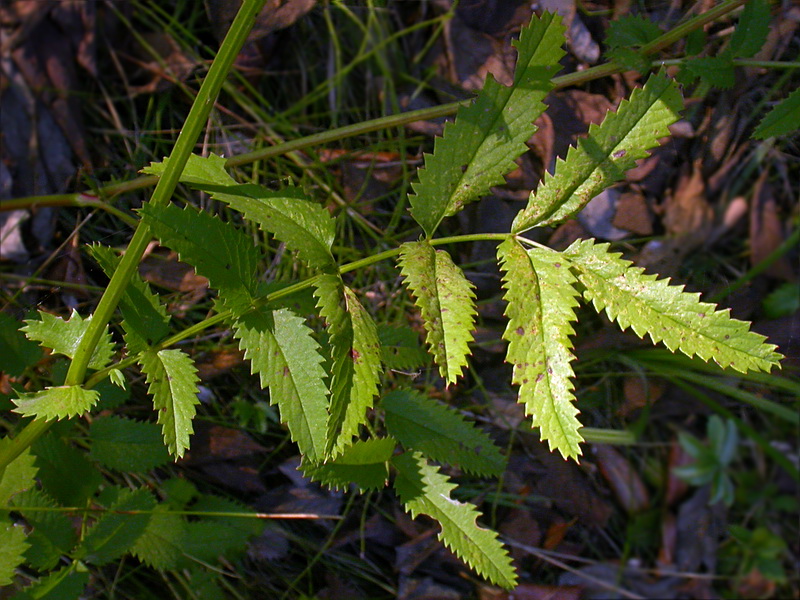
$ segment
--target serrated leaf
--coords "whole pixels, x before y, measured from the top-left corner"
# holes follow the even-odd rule
[[[23,527],[14,525],[6,519],[0,520],[0,586],[12,585],[16,568],[24,562],[24,554],[29,546],[27,542]]]
[[[428,464],[419,452],[402,454],[393,458],[392,463],[398,471],[393,485],[406,509],[414,518],[423,513],[437,521],[442,527],[439,538],[451,551],[479,574],[495,584],[509,590],[516,585],[517,577],[508,554],[497,538],[497,532],[478,526],[476,521],[480,514],[474,505],[453,500],[450,495],[455,486],[432,465]]]
[[[627,48],[646,45],[661,36],[663,32],[656,23],[642,16],[634,15],[627,15],[611,22],[607,31],[605,42],[608,47],[613,48]]]
[[[146,529],[151,517],[151,512],[157,504],[151,493],[144,489],[135,490],[112,488],[113,499],[106,507],[107,511],[87,531],[81,544],[76,552],[77,556],[90,563],[101,566],[110,562],[128,552]]]
[[[28,538],[29,547],[25,554],[26,559],[30,565],[39,570],[49,570],[57,564],[61,556],[69,552],[75,544],[77,538],[71,521],[64,513],[46,510],[58,508],[56,502],[46,494],[39,490],[31,489],[16,495],[13,500],[16,512],[21,513],[31,528]]]
[[[34,486],[38,469],[35,465],[35,457],[30,453],[30,448],[26,448],[23,452],[12,461],[6,467],[0,474],[0,506],[6,506],[13,495],[28,489]],[[0,451],[5,452],[12,442],[10,438],[4,438],[0,440]]]
[[[70,358],[74,358],[75,353],[91,321],[92,315],[84,319],[73,309],[70,319],[66,320],[56,316],[39,311],[40,320],[25,320],[26,326],[22,328],[29,339],[39,342],[43,346],[52,349],[53,353],[60,354]],[[102,369],[110,362],[114,347],[107,327],[94,350],[88,366],[93,369]]]
[[[312,332],[302,319],[287,309],[272,310],[261,309],[242,316],[234,324],[235,336],[251,365],[251,372],[259,374],[262,387],[269,387],[271,404],[279,406],[281,421],[287,424],[291,437],[297,444],[302,454],[312,461],[321,461],[325,455],[325,429],[328,416],[328,390],[324,382],[325,372],[321,364],[324,360],[320,353],[319,346],[312,336]]]
[[[232,208],[242,213],[244,217],[260,226],[271,233],[291,250],[297,251],[299,258],[314,267],[326,270],[335,270],[336,263],[331,250],[335,234],[335,221],[324,206],[311,201],[299,188],[290,186],[279,191],[275,191],[253,184],[243,184],[224,186],[202,186],[198,188],[210,194],[213,199],[227,203]]]
[[[651,70],[651,59],[646,55],[636,49],[623,47],[621,48],[612,48],[606,54],[611,60],[621,66],[626,70],[636,71],[641,74],[648,74]]]
[[[350,484],[354,484],[362,491],[383,489],[388,479],[388,462],[392,457],[396,444],[395,440],[391,438],[382,438],[363,441],[357,441],[343,450],[337,457],[322,464],[314,464],[304,461],[301,465],[300,470],[313,481],[317,481],[329,487],[336,489],[346,489]]]
[[[503,285],[506,290],[505,299],[508,303],[505,313],[509,320],[503,336],[509,343],[506,360],[513,365],[512,383],[520,386],[518,401],[524,405],[526,414],[531,416],[533,426],[539,426],[542,440],[547,440],[551,451],[557,448],[565,458],[577,458],[581,453],[579,444],[584,440],[578,431],[581,425],[576,416],[579,412],[575,406],[573,371],[570,363],[574,358],[570,336],[575,334],[571,324],[577,319],[573,309],[578,305],[575,276],[570,272],[568,262],[557,253],[547,249],[534,248],[524,249],[514,238],[509,238],[498,247],[498,259],[504,272]]]
[[[2,370],[14,378],[20,376],[27,367],[36,364],[42,355],[40,348],[20,331],[21,323],[6,313],[0,311],[0,354],[3,358]]]
[[[131,549],[131,553],[142,562],[155,569],[163,571],[177,568],[183,559],[183,552],[182,547],[186,537],[187,523],[180,515],[170,512],[167,505],[160,504],[155,507],[145,530],[136,540]]]
[[[90,575],[88,570],[76,563],[72,563],[56,571],[51,572],[33,584],[24,588],[21,592],[14,596],[14,600],[78,600],[89,582]]]
[[[327,429],[327,453],[333,456],[351,443],[353,436],[357,435],[359,427],[366,419],[366,411],[372,407],[381,372],[381,362],[380,345],[375,324],[352,290],[343,284],[340,275],[325,274],[317,278],[315,289],[320,316],[326,320],[332,359],[330,413]]]
[[[512,225],[512,233],[521,233],[533,227],[554,224],[577,212],[594,197],[612,184],[622,179],[625,171],[634,167],[638,159],[647,157],[651,148],[657,146],[659,138],[669,135],[668,126],[676,121],[683,104],[675,83],[663,74],[655,74],[650,77],[644,87],[633,91],[630,100],[624,100],[616,112],[609,112],[599,126],[595,124],[590,126],[588,136],[568,151],[566,161],[558,159],[554,175],[547,174],[537,190],[531,194],[528,204],[516,217]]]
[[[125,331],[125,339],[130,353],[137,354],[145,350],[150,346],[164,339],[170,331],[169,324],[170,317],[167,313],[166,308],[159,300],[157,295],[153,293],[149,286],[138,274],[134,272],[120,300],[119,306],[123,319],[122,324]],[[111,248],[98,244],[89,245],[89,252],[110,279],[117,268],[121,258],[115,254]]]
[[[500,476],[505,469],[506,461],[489,436],[464,419],[457,411],[442,405],[414,390],[394,390],[382,399],[381,404],[385,412],[385,424],[388,432],[406,448],[420,451],[427,457],[437,462],[457,465],[466,472],[484,476]]]
[[[731,37],[730,50],[735,57],[749,58],[755,55],[764,45],[768,37],[771,14],[769,3],[763,0],[747,0]]]
[[[409,327],[398,327],[381,323],[378,327],[378,335],[381,347],[382,360],[386,369],[390,369],[407,371],[419,368],[426,363],[427,355],[420,343],[418,333]]]
[[[558,62],[563,57],[564,29],[559,15],[545,13],[539,18],[535,17],[529,27],[523,27],[519,41],[514,42],[518,55],[512,88],[503,86],[490,75],[474,104],[459,109],[454,123],[446,125],[443,136],[435,141],[433,154],[425,154],[425,166],[418,171],[419,181],[412,184],[414,193],[409,196],[412,214],[430,238],[443,218],[453,215],[469,203],[488,193],[491,187],[504,183],[504,175],[515,168],[514,160],[527,150],[526,143],[536,130],[533,122],[545,109],[542,101],[552,88],[551,78],[559,69]]]
[[[43,490],[63,506],[83,506],[89,498],[93,496],[104,479],[95,466],[86,458],[84,453],[78,450],[50,432],[37,440],[32,446],[32,451],[36,458],[35,464],[38,469],[37,478],[41,482]],[[65,477],[65,472],[71,476]]]
[[[786,98],[777,105],[772,108],[761,121],[753,134],[754,139],[765,139],[770,137],[789,134],[800,129],[800,86]]]
[[[11,400],[16,406],[12,412],[45,420],[62,419],[80,415],[88,411],[95,405],[99,398],[97,390],[87,390],[80,386],[73,386],[63,386],[49,387],[34,393],[21,394],[19,398]]]
[[[245,549],[248,538],[261,533],[264,527],[263,519],[241,517],[243,513],[252,516],[253,510],[236,502],[216,496],[202,495],[192,507],[192,511],[214,513],[214,516],[202,516],[203,520],[187,523],[185,542],[181,545],[184,553],[193,558],[192,562],[215,563],[220,556],[231,557],[242,553]],[[226,517],[224,513],[232,513]]]
[[[683,63],[683,68],[690,73],[709,85],[722,89],[730,89],[735,83],[735,71],[731,53],[727,52],[718,56],[710,57],[700,57],[687,60]]]
[[[227,159],[212,153],[207,157],[202,157],[194,154],[190,155],[185,167],[180,176],[180,182],[195,186],[202,185],[232,185],[237,183],[228,173],[225,167]],[[140,171],[145,174],[161,176],[170,160],[166,157],[160,162],[152,162]]]
[[[585,287],[584,296],[599,311],[605,310],[610,319],[617,322],[624,331],[629,327],[642,339],[646,333],[655,343],[662,342],[672,351],[679,350],[690,357],[697,355],[705,361],[713,360],[723,368],[730,367],[740,372],[755,370],[770,371],[773,366],[778,366],[782,355],[776,352],[776,346],[765,343],[765,337],[749,330],[749,323],[730,318],[728,309],[717,311],[715,305],[699,301],[700,294],[685,292],[682,286],[669,285],[669,279],[657,280],[655,275],[645,274],[642,268],[634,267],[618,253],[608,253],[608,244],[596,244],[590,240],[578,240],[563,252],[578,271],[578,278]]]
[[[189,447],[190,436],[193,432],[192,420],[196,412],[195,406],[199,403],[197,396],[197,370],[191,358],[178,349],[157,351],[147,351],[140,356],[140,366],[145,374],[149,392],[153,397],[153,403],[158,415],[158,423],[162,425],[164,441],[170,453],[179,459]]]
[[[426,332],[426,341],[442,376],[448,385],[455,382],[465,365],[474,326],[476,311],[474,300],[473,286],[454,263],[448,253],[442,250],[436,250],[427,241],[403,243],[398,261],[406,284],[415,297],[415,301],[420,310]]]
[[[90,427],[89,436],[92,442],[89,456],[106,467],[122,471],[138,473],[145,472],[167,463],[170,457],[162,441],[162,436],[158,426],[152,423],[146,423],[115,416],[108,416],[95,419]]]
[[[140,211],[146,224],[150,226],[163,245],[177,252],[181,260],[193,266],[197,272],[207,278],[212,286],[220,291],[220,299],[226,307],[239,316],[252,307],[256,293],[258,264],[260,256],[252,241],[245,233],[207,213],[188,206],[182,210],[174,205],[157,206],[147,203]]]

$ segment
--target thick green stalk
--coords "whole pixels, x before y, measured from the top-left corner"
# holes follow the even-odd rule
[[[159,205],[168,203],[197,140],[205,125],[221,87],[266,0],[245,0],[230,28],[192,106],[174,147],[164,173],[159,179],[150,202]],[[96,309],[72,361],[65,380],[65,385],[79,385],[83,383],[90,358],[116,308],[131,277],[137,268],[142,255],[152,236],[149,227],[140,222],[122,259]],[[0,474],[6,466],[49,428],[51,422],[33,421],[0,453]]]

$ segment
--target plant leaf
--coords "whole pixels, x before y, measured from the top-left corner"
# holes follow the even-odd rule
[[[90,410],[95,405],[99,398],[99,393],[95,390],[87,390],[80,386],[67,386],[47,387],[43,390],[32,393],[21,394],[19,398],[11,400],[16,406],[12,412],[45,420],[60,419],[81,415]]]
[[[3,359],[2,367],[4,372],[13,377],[19,377],[27,367],[32,366],[41,358],[42,352],[36,344],[27,338],[20,329],[21,323],[4,312],[0,312],[0,355]]]
[[[417,332],[408,327],[402,327],[385,324],[380,324],[377,329],[381,347],[382,360],[386,369],[402,370],[407,371],[420,368],[427,361],[427,354],[420,344]]]
[[[71,522],[65,513],[46,510],[57,508],[57,503],[41,490],[31,489],[15,496],[13,502],[16,511],[22,514],[31,528],[27,540],[30,546],[25,555],[27,562],[38,570],[48,570],[53,568],[58,562],[61,556],[69,552],[75,544],[77,539]],[[44,510],[30,510],[39,508]]]
[[[730,318],[728,309],[717,311],[715,305],[701,302],[698,294],[683,291],[683,286],[671,286],[668,279],[657,280],[655,275],[645,275],[642,268],[634,267],[618,253],[608,253],[608,244],[596,244],[590,240],[578,240],[563,252],[578,271],[578,278],[585,287],[584,297],[592,302],[596,310],[603,311],[624,330],[630,327],[642,339],[646,333],[655,343],[662,342],[672,351],[679,350],[690,357],[697,355],[705,361],[712,359],[723,368],[729,367],[744,373],[753,370],[770,371],[773,366],[778,366],[782,355],[776,352],[776,346],[765,343],[765,337],[749,330],[749,323]]]
[[[771,10],[768,2],[761,0],[749,0],[745,4],[737,24],[734,29],[730,44],[730,49],[733,55],[737,57],[748,58],[753,57],[764,45],[767,39],[771,17]]]
[[[777,105],[772,108],[761,121],[753,134],[754,139],[765,139],[770,137],[789,134],[800,129],[800,86],[787,97]]]
[[[560,16],[546,13],[539,18],[535,17],[529,27],[523,27],[518,41],[513,43],[518,53],[513,87],[504,87],[489,74],[484,87],[473,104],[459,109],[455,122],[446,125],[443,137],[436,139],[433,154],[425,154],[425,166],[418,171],[419,181],[412,184],[414,193],[409,197],[412,215],[430,238],[443,218],[453,215],[469,203],[488,193],[491,187],[505,183],[503,176],[515,168],[514,160],[528,150],[526,143],[536,130],[533,122],[545,109],[542,101],[552,88],[551,78],[560,68],[558,64],[563,55],[564,31]]]
[[[92,441],[90,455],[94,459],[106,467],[120,471],[140,473],[145,472],[169,462],[169,455],[162,441],[161,432],[156,424],[140,422],[117,416],[108,416],[95,419],[90,426],[89,437]]]
[[[181,260],[193,266],[199,274],[207,278],[212,286],[220,291],[219,296],[224,305],[238,315],[250,309],[256,296],[257,272],[260,256],[251,239],[241,231],[213,216],[188,206],[182,210],[174,205],[157,206],[146,203],[140,210],[144,220],[152,229],[163,245],[177,252]]]
[[[137,354],[145,350],[152,345],[164,339],[170,331],[169,324],[170,317],[167,313],[166,308],[159,300],[157,295],[153,293],[149,286],[138,274],[134,272],[120,300],[119,307],[123,317],[122,325],[125,331],[125,340],[128,346],[128,351],[132,354]],[[111,278],[121,259],[111,248],[98,244],[92,244],[89,248],[89,252],[107,276]]]
[[[420,309],[426,331],[426,341],[442,376],[448,385],[455,382],[466,363],[476,312],[473,287],[445,250],[436,250],[426,241],[404,243],[400,250],[399,264],[406,284],[414,296],[416,304]]]
[[[12,524],[7,517],[0,520],[0,586],[4,586],[11,585],[14,579],[16,568],[24,562],[24,554],[29,547],[23,527]]]
[[[38,469],[35,465],[35,457],[30,453],[30,448],[27,448],[10,463],[6,467],[0,474],[0,506],[7,506],[11,497],[18,493],[34,486],[36,482],[36,477]],[[11,445],[11,438],[4,438],[0,440],[0,451],[5,452],[5,448]]]
[[[149,351],[140,355],[140,366],[145,374],[149,392],[153,397],[154,407],[158,415],[157,423],[161,424],[165,443],[170,453],[177,458],[181,458],[189,445],[189,437],[193,431],[192,420],[196,411],[195,407],[199,402],[197,395],[197,370],[191,358],[180,350],[170,349],[157,352]]]
[[[516,575],[509,556],[497,538],[497,532],[478,526],[476,521],[480,514],[474,505],[453,500],[450,495],[455,486],[432,465],[428,464],[419,451],[396,456],[391,460],[397,471],[394,487],[406,509],[414,518],[423,513],[438,521],[442,529],[438,537],[451,551],[480,575],[497,585],[511,590],[516,584]]]
[[[225,166],[227,159],[212,153],[207,158],[191,154],[180,176],[180,182],[193,186],[208,185],[232,185],[237,183],[228,173]],[[162,162],[152,162],[141,170],[142,173],[159,176],[163,174],[169,161],[169,157],[164,157]]]
[[[498,247],[498,259],[504,272],[503,283],[506,290],[505,299],[508,303],[505,313],[509,320],[503,336],[509,343],[506,360],[513,365],[512,383],[520,386],[519,399],[532,419],[532,424],[539,427],[541,440],[547,440],[551,451],[557,448],[565,458],[577,458],[581,453],[579,443],[584,440],[578,431],[581,425],[576,416],[578,411],[574,404],[574,374],[570,363],[574,358],[570,336],[575,334],[570,322],[577,320],[573,309],[577,306],[576,278],[570,272],[568,262],[556,252],[547,249],[533,248],[526,250],[513,238],[509,238]]]
[[[324,382],[325,372],[321,364],[324,360],[319,351],[319,346],[312,336],[312,332],[302,319],[287,309],[260,309],[244,315],[234,322],[235,337],[239,340],[239,346],[251,362],[251,372],[259,374],[262,387],[269,387],[271,404],[279,406],[281,420],[288,426],[292,440],[296,442],[302,454],[312,461],[321,461],[325,455],[325,428],[328,415],[328,391]]]
[[[110,562],[130,551],[135,542],[144,532],[151,517],[149,513],[157,504],[151,493],[144,489],[132,490],[114,487],[106,489],[105,493],[111,498],[106,507],[107,510],[87,532],[75,554],[90,563],[101,566]]]
[[[54,353],[63,355],[72,359],[91,321],[92,315],[84,319],[73,309],[70,319],[66,320],[39,310],[40,320],[25,320],[26,326],[20,329],[26,333],[29,339],[39,342],[44,347],[51,348]],[[93,352],[88,366],[93,369],[102,369],[110,362],[114,349],[107,327]]]
[[[313,481],[317,481],[327,486],[336,489],[345,489],[351,484],[355,485],[362,491],[382,489],[386,484],[389,475],[388,462],[392,457],[396,444],[395,440],[391,438],[382,438],[363,441],[359,440],[352,445],[345,448],[337,457],[322,464],[311,464],[305,461],[301,465],[300,470]]]
[[[394,390],[382,399],[381,404],[385,412],[385,424],[388,432],[406,448],[420,451],[428,458],[437,462],[457,465],[466,472],[484,476],[500,476],[505,469],[506,460],[490,437],[462,417],[458,412],[435,401],[414,390]]]
[[[37,478],[41,483],[44,491],[63,506],[82,506],[96,493],[97,489],[103,482],[103,478],[97,467],[86,458],[85,453],[66,443],[51,431],[34,442],[32,452],[36,456]],[[65,472],[71,476],[65,477]]]
[[[140,561],[155,569],[163,571],[178,568],[183,559],[183,543],[187,534],[187,523],[180,515],[170,512],[167,505],[159,504],[154,509],[145,529],[132,546],[131,551]]]
[[[618,19],[611,21],[606,34],[605,44],[610,48],[627,48],[646,45],[661,36],[664,32],[659,28],[657,24],[643,16],[637,15],[627,15]]]
[[[733,61],[730,52],[726,52],[716,56],[710,57],[701,57],[688,59],[683,64],[683,69],[709,85],[723,89],[731,89],[735,83],[735,71]]]
[[[330,413],[327,426],[328,454],[333,456],[351,443],[353,436],[357,435],[359,427],[366,419],[366,411],[372,407],[381,372],[380,347],[376,326],[351,289],[345,286],[339,275],[325,274],[317,278],[315,290],[320,316],[325,319],[328,330],[332,361],[330,388],[331,392]]]
[[[24,588],[14,596],[14,600],[79,600],[89,582],[90,574],[88,569],[78,570],[76,562],[74,562],[58,570],[53,571],[42,577],[35,583]]]
[[[608,112],[601,125],[591,124],[587,138],[579,140],[577,146],[569,148],[566,160],[558,159],[554,175],[548,173],[536,191],[532,193],[527,206],[517,214],[512,225],[512,233],[521,233],[535,226],[551,225],[565,219],[578,211],[603,190],[623,178],[625,171],[634,167],[637,160],[649,156],[648,150],[656,146],[659,138],[669,135],[668,126],[676,121],[683,104],[675,83],[663,74],[653,74],[642,89],[634,90],[629,101],[624,99],[616,113]]]

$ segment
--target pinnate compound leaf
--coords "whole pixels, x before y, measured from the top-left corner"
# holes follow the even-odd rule
[[[610,48],[627,48],[646,45],[661,36],[663,32],[656,23],[642,16],[634,15],[626,15],[610,23],[606,36],[605,43]]]
[[[187,534],[187,524],[183,517],[177,514],[169,512],[169,507],[164,504],[159,504],[154,508],[144,532],[136,540],[130,551],[141,561],[154,569],[167,570],[178,568],[184,557],[182,547]]]
[[[474,505],[457,501],[449,496],[456,486],[434,466],[427,463],[421,453],[415,452],[395,456],[391,462],[397,470],[394,487],[406,509],[414,518],[423,513],[437,521],[442,527],[439,538],[451,551],[480,575],[495,584],[508,589],[515,587],[517,578],[510,557],[497,538],[497,532],[479,527],[476,521],[480,514]]]
[[[457,465],[466,472],[484,476],[500,476],[505,468],[506,460],[489,436],[467,421],[455,410],[440,404],[414,390],[394,390],[382,399],[381,404],[385,412],[385,423],[388,433],[395,437],[405,448],[419,451],[432,460],[442,463]]]
[[[147,204],[140,210],[144,220],[151,228],[162,244],[177,252],[181,260],[193,266],[199,274],[207,278],[212,286],[220,291],[220,298],[225,306],[236,314],[241,314],[251,308],[256,295],[257,269],[260,256],[252,241],[245,233],[209,214],[187,206],[183,210],[174,205],[158,206]]]
[[[353,436],[357,435],[359,427],[366,419],[366,411],[372,407],[381,372],[381,355],[377,329],[371,317],[359,302],[354,292],[346,286],[339,275],[325,274],[317,278],[315,290],[320,316],[326,320],[332,359],[330,413],[327,430],[327,453],[334,456],[351,443]]]
[[[164,441],[170,453],[177,458],[181,458],[189,447],[190,436],[193,431],[192,420],[196,412],[196,406],[199,402],[197,383],[199,379],[196,374],[197,370],[191,358],[180,350],[170,349],[157,352],[149,351],[140,355],[140,365],[145,375],[158,417],[157,421],[162,427]]]
[[[717,56],[692,58],[684,62],[683,67],[686,71],[709,85],[723,89],[730,89],[735,83],[735,71],[732,57],[729,51]]]
[[[149,285],[135,272],[131,278],[118,305],[123,318],[122,326],[125,331],[125,339],[130,353],[137,354],[165,338],[170,331],[169,324],[170,318],[165,307],[159,300],[157,295],[153,293]],[[89,252],[107,276],[111,278],[118,266],[121,259],[111,248],[98,244],[89,245]]]
[[[310,329],[302,319],[287,309],[274,310],[263,308],[240,317],[234,324],[235,337],[239,340],[239,346],[251,363],[251,372],[259,374],[262,387],[269,387],[271,404],[278,406],[282,422],[287,424],[291,437],[297,444],[302,454],[311,461],[321,461],[325,456],[325,429],[328,416],[328,391],[324,381],[325,372],[321,364],[324,360]]]
[[[421,312],[426,333],[426,341],[442,376],[448,385],[455,382],[465,365],[474,326],[476,312],[473,287],[446,251],[435,249],[426,241],[404,243],[401,247],[399,262],[407,286],[415,297],[415,301]]]
[[[111,500],[104,506],[107,510],[87,532],[80,547],[76,552],[78,556],[95,565],[101,566],[114,560],[129,552],[134,544],[146,529],[151,517],[150,511],[156,507],[156,500],[145,488],[134,491],[115,487],[103,491]]]
[[[505,299],[508,303],[505,313],[509,320],[503,338],[508,341],[507,361],[513,365],[512,382],[520,387],[518,401],[524,405],[526,414],[531,416],[533,426],[539,426],[542,440],[547,440],[551,450],[558,449],[565,458],[577,458],[581,453],[579,443],[583,441],[579,431],[581,425],[576,416],[579,412],[575,406],[573,374],[571,362],[574,358],[570,336],[575,334],[571,324],[577,319],[573,309],[578,305],[575,276],[570,272],[569,263],[558,253],[548,249],[532,248],[525,250],[514,238],[509,238],[498,247],[498,258],[504,273],[503,284],[506,290]]]
[[[542,101],[552,88],[551,79],[559,68],[558,62],[563,57],[564,28],[558,15],[545,13],[541,18],[534,17],[531,25],[522,29],[519,41],[514,42],[518,56],[512,87],[504,87],[489,74],[484,87],[473,104],[459,109],[455,122],[446,125],[443,136],[435,141],[433,154],[425,154],[425,166],[419,170],[419,181],[412,184],[414,192],[410,197],[412,215],[430,238],[442,219],[456,213],[469,203],[488,193],[491,187],[504,183],[504,175],[515,168],[514,160],[527,150],[526,143],[536,130],[533,122],[545,109]]]
[[[0,506],[6,506],[13,495],[28,489],[35,485],[38,470],[35,464],[35,458],[31,453],[30,448],[26,448],[22,453],[10,463],[0,475]],[[0,442],[0,451],[5,451],[5,448],[11,446],[11,438],[3,438]]]
[[[16,511],[22,514],[32,529],[27,539],[30,547],[25,554],[27,562],[32,566],[40,570],[47,570],[55,567],[61,557],[73,548],[77,540],[74,528],[66,514],[49,509],[56,509],[58,505],[51,497],[39,490],[31,489],[19,494],[14,497],[13,502]]]
[[[23,527],[12,524],[8,518],[0,519],[0,586],[12,585],[16,568],[24,562],[24,555],[29,546]]]
[[[767,115],[760,122],[753,135],[754,139],[764,139],[775,136],[788,134],[800,129],[800,86],[786,98],[777,105],[773,107]]]
[[[117,416],[108,416],[95,419],[90,426],[89,437],[92,442],[90,456],[105,467],[121,471],[138,473],[145,472],[169,462],[169,455],[163,443],[160,429],[156,424],[140,422]]]
[[[744,373],[752,370],[769,372],[783,358],[772,344],[765,343],[765,337],[749,330],[749,323],[730,318],[729,309],[718,311],[715,305],[699,301],[700,294],[685,292],[682,286],[669,285],[669,280],[646,274],[642,268],[634,267],[618,253],[609,253],[607,244],[596,244],[590,240],[578,240],[563,252],[576,269],[578,278],[585,287],[584,296],[599,311],[605,310],[610,319],[617,322],[624,331],[629,327],[642,339],[646,333],[655,343],[662,342],[672,351],[679,350],[690,357],[697,355],[705,361],[713,360],[723,368],[729,367]]]
[[[392,457],[396,444],[395,440],[391,438],[382,438],[363,441],[359,440],[352,445],[345,448],[337,457],[322,464],[314,464],[304,461],[300,468],[303,473],[313,481],[317,481],[331,488],[338,489],[345,489],[351,484],[356,485],[360,491],[379,490],[385,486],[389,476],[388,462]]]
[[[88,317],[84,320],[74,309],[69,320],[65,319],[39,311],[40,320],[25,320],[26,326],[21,329],[29,339],[39,342],[44,347],[51,348],[54,353],[63,355],[69,358],[74,358],[77,349],[93,317]],[[91,369],[102,369],[110,362],[114,349],[110,334],[107,328],[97,344],[88,364]]]
[[[34,393],[21,394],[19,398],[11,400],[16,406],[12,411],[26,416],[30,416],[45,420],[62,419],[80,415],[88,411],[95,405],[99,398],[99,393],[95,390],[87,390],[80,386],[63,386],[49,387]]]
[[[658,145],[658,139],[669,135],[668,126],[676,121],[683,104],[682,99],[675,83],[663,74],[653,74],[643,87],[633,91],[630,100],[624,100],[616,112],[608,112],[601,125],[591,124],[587,138],[578,140],[578,145],[569,149],[566,160],[558,159],[554,174],[547,174],[537,190],[531,194],[528,204],[514,219],[511,232],[519,233],[534,227],[554,224],[577,212],[594,197],[612,184],[622,179],[625,171],[634,167],[637,160],[649,156],[648,150]]]

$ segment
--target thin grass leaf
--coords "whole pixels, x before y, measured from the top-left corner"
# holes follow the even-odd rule
[[[72,359],[91,321],[91,316],[84,319],[73,309],[71,316],[68,320],[40,311],[40,320],[25,320],[26,325],[20,329],[25,332],[29,339],[39,342],[42,346],[52,349],[53,353],[60,354]],[[107,327],[104,332],[93,352],[88,366],[93,369],[101,369],[108,365],[114,352],[114,345]]]
[[[534,18],[531,25],[522,29],[519,40],[513,43],[517,50],[518,56],[512,87],[504,87],[489,74],[484,87],[473,104],[459,109],[454,123],[446,124],[443,137],[436,139],[433,154],[425,154],[425,166],[418,171],[419,181],[412,184],[414,193],[409,197],[412,215],[430,238],[443,218],[453,215],[469,203],[488,193],[491,187],[504,183],[504,175],[515,168],[514,160],[528,150],[526,143],[536,130],[533,121],[546,109],[542,101],[552,88],[551,79],[559,68],[558,62],[563,57],[564,29],[559,16],[547,13]]]
[[[389,474],[388,463],[394,452],[396,441],[391,438],[363,440],[357,441],[343,450],[337,457],[322,464],[310,464],[304,460],[300,468],[304,475],[331,488],[338,489],[347,489],[351,484],[358,487],[360,491],[379,490],[386,486]]]
[[[465,366],[474,327],[476,311],[474,300],[473,286],[455,264],[449,254],[442,250],[436,250],[426,241],[404,243],[398,261],[406,284],[414,296],[416,304],[420,310],[426,332],[426,341],[442,376],[448,385],[455,382]]]
[[[157,352],[149,351],[142,354],[139,359],[140,367],[145,374],[149,392],[153,397],[153,403],[158,415],[157,423],[161,424],[165,443],[169,451],[176,459],[181,458],[189,447],[190,436],[193,432],[192,420],[196,412],[196,406],[199,402],[197,383],[199,379],[196,374],[197,370],[191,358],[180,350],[170,349]]]
[[[358,300],[353,291],[343,284],[340,276],[327,274],[317,277],[315,291],[320,316],[325,319],[329,335],[332,363],[330,388],[331,392],[330,409],[327,431],[327,453],[333,456],[349,445],[359,428],[366,418],[366,411],[373,406],[381,371],[380,344],[374,322]]]
[[[397,470],[394,487],[406,509],[414,518],[423,513],[437,521],[442,527],[438,537],[453,553],[483,577],[495,584],[510,590],[516,585],[517,577],[508,554],[497,538],[497,533],[479,526],[476,521],[480,514],[473,504],[460,502],[451,498],[450,494],[456,486],[434,466],[427,463],[420,452],[407,453],[392,458],[392,463]]]
[[[531,416],[533,426],[539,427],[542,440],[547,440],[551,450],[558,449],[565,458],[577,458],[581,454],[580,443],[583,439],[579,432],[581,425],[576,416],[579,412],[575,406],[573,374],[571,363],[574,359],[570,337],[575,332],[570,324],[576,320],[574,309],[577,305],[576,279],[570,272],[568,262],[554,251],[537,248],[524,249],[515,239],[509,238],[498,247],[498,259],[504,272],[503,283],[506,290],[505,299],[508,303],[505,313],[509,320],[503,336],[508,342],[507,361],[513,365],[512,383],[520,386],[518,401],[524,405],[526,414]]]
[[[662,342],[672,351],[679,350],[690,357],[697,355],[705,361],[712,360],[724,369],[729,367],[743,373],[753,370],[770,371],[783,357],[772,344],[765,343],[765,337],[749,330],[748,323],[731,318],[729,309],[718,311],[715,305],[699,301],[700,294],[685,292],[682,286],[671,286],[668,279],[657,280],[655,275],[645,274],[642,268],[632,267],[630,262],[621,258],[621,254],[608,252],[608,244],[596,244],[590,240],[578,240],[563,252],[578,272],[578,278],[585,287],[584,297],[592,303],[598,312],[603,311],[624,330],[630,327],[642,339],[646,333],[655,343]]]
[[[226,307],[238,315],[244,313],[252,307],[256,293],[258,263],[260,256],[251,239],[232,225],[187,205],[183,210],[174,205],[157,206],[147,203],[140,211],[144,220],[152,229],[155,236],[159,238],[161,244],[177,252],[181,260],[194,267],[197,272],[208,279],[211,286],[220,291],[220,299]]]
[[[558,159],[554,175],[547,174],[537,190],[531,194],[528,205],[517,214],[512,225],[512,233],[521,233],[535,226],[551,225],[565,219],[578,211],[603,190],[623,178],[625,171],[634,167],[638,159],[647,157],[651,148],[657,146],[659,138],[669,135],[668,126],[676,121],[684,103],[675,83],[663,74],[653,74],[644,87],[633,91],[630,99],[622,102],[616,113],[609,112],[601,125],[591,124],[587,137],[579,140],[577,146],[569,148],[566,160]]]
[[[240,348],[251,363],[251,372],[259,374],[262,387],[269,387],[271,404],[278,405],[281,421],[288,426],[291,439],[297,443],[302,454],[312,461],[321,461],[325,456],[325,428],[328,417],[328,390],[324,382],[325,372],[322,366],[323,358],[311,330],[302,319],[287,309],[273,310],[265,308],[244,315],[234,322],[233,327]]]
[[[506,460],[490,437],[473,424],[466,421],[458,412],[431,399],[414,390],[394,390],[382,399],[381,405],[385,412],[385,424],[388,432],[406,448],[419,451],[432,460],[442,463],[457,465],[466,472],[484,476],[500,476],[505,469]]]

